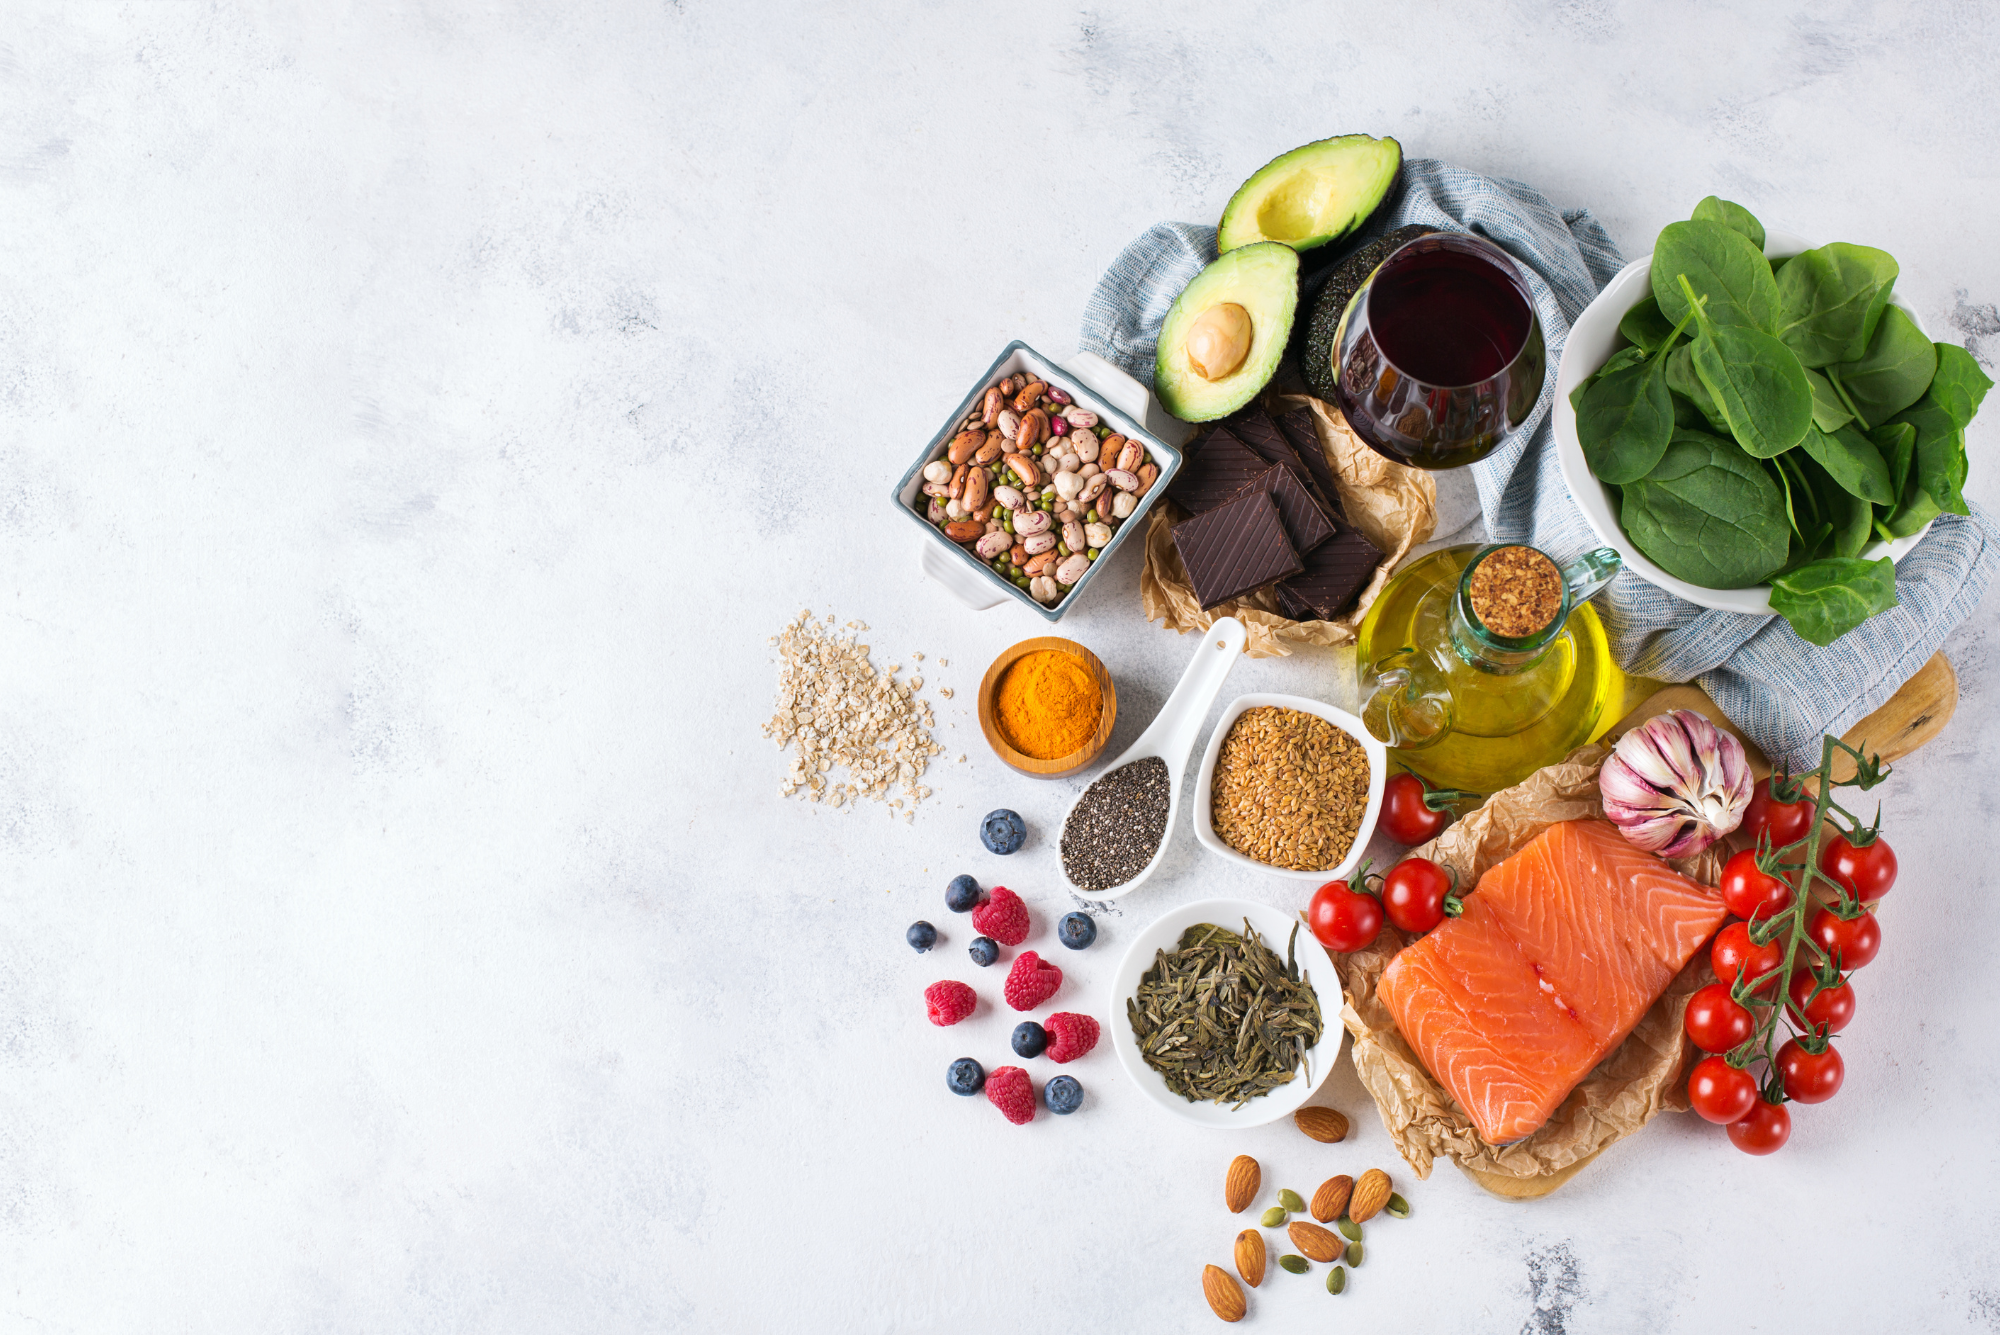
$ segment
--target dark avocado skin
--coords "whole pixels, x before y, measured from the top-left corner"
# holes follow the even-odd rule
[[[1409,241],[1437,229],[1413,223],[1390,231],[1345,252],[1336,264],[1321,269],[1310,281],[1320,288],[1309,319],[1296,321],[1293,352],[1309,392],[1324,401],[1335,402],[1336,373],[1329,359],[1333,338],[1348,304],[1364,282],[1389,255]],[[1309,299],[1307,290],[1308,276],[1301,272],[1301,305]]]

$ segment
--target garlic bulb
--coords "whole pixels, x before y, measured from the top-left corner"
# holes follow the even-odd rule
[[[1602,767],[1599,784],[1606,815],[1635,846],[1671,859],[1700,852],[1737,828],[1752,794],[1753,783],[1741,742],[1691,710],[1672,710],[1626,732]]]

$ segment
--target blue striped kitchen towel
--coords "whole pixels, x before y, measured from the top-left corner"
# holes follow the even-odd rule
[[[1897,564],[1899,604],[1824,648],[1802,641],[1781,618],[1702,609],[1625,571],[1595,599],[1619,663],[1630,672],[1669,681],[1697,680],[1721,709],[1777,763],[1799,770],[1817,765],[1821,735],[1842,733],[1887,699],[1975,609],[2000,563],[2000,527],[1976,505],[1970,517],[1940,515],[1925,538]],[[1406,191],[1381,230],[1412,223],[1478,233],[1505,248],[1527,271],[1548,349],[1551,372],[1531,416],[1497,453],[1472,467],[1486,533],[1492,540],[1530,542],[1563,562],[1600,544],[1560,477],[1552,428],[1554,373],[1573,320],[1624,263],[1614,243],[1587,210],[1560,211],[1532,187],[1427,160],[1406,162]],[[1080,343],[1150,385],[1158,330],[1178,292],[1216,253],[1213,227],[1162,222],[1129,245],[1100,280],[1084,311]]]

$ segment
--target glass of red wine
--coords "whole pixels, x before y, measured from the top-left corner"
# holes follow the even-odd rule
[[[1337,384],[1339,405],[1356,434],[1376,451],[1398,462],[1427,469],[1448,469],[1470,464],[1491,455],[1526,418],[1542,392],[1547,357],[1530,290],[1507,253],[1482,237],[1461,233],[1434,233],[1407,242],[1380,265],[1350,301],[1335,336],[1332,358],[1341,369]]]

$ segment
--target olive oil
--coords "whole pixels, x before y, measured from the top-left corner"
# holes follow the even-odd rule
[[[1579,600],[1536,660],[1523,669],[1494,671],[1481,666],[1454,647],[1451,613],[1465,571],[1477,555],[1493,549],[1468,545],[1439,550],[1416,560],[1393,579],[1373,604],[1358,633],[1357,662],[1363,675],[1363,719],[1378,736],[1392,736],[1382,717],[1393,693],[1387,685],[1370,696],[1371,676],[1405,668],[1412,694],[1427,694],[1413,717],[1437,739],[1421,745],[1391,747],[1390,757],[1438,786],[1488,793],[1513,785],[1593,738],[1625,695],[1625,676],[1612,659],[1602,626],[1589,604]]]

